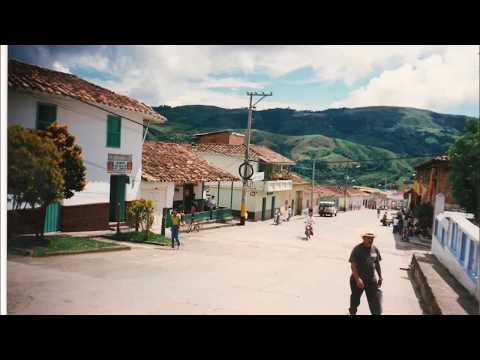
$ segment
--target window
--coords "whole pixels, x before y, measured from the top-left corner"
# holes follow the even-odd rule
[[[452,231],[450,245],[450,249],[454,254],[456,253],[457,241],[457,232],[458,224],[454,223],[452,225]]]
[[[36,128],[40,130],[45,130],[47,129],[49,125],[56,121],[57,113],[57,105],[37,103],[37,119]]]
[[[112,147],[119,148],[121,143],[121,117],[110,115],[108,115],[107,122],[107,147]]]
[[[446,245],[445,244],[445,229],[446,228],[442,227],[441,242],[442,246]]]
[[[467,270],[469,275],[473,278],[475,278],[477,274],[476,275],[477,271],[475,264],[475,248],[476,248],[473,240],[471,239],[470,238],[470,243],[468,261]]]
[[[464,263],[465,258],[465,254],[467,238],[466,234],[462,232],[461,242],[460,255],[459,260],[462,266]]]
[[[438,234],[439,236],[438,229],[438,221],[439,220],[435,219],[434,232],[434,233],[438,240]]]

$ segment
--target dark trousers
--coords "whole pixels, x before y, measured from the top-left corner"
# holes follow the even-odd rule
[[[356,314],[358,306],[360,305],[360,299],[364,291],[365,291],[371,314],[374,315],[381,315],[382,311],[382,306],[381,291],[378,287],[376,281],[364,281],[364,289],[358,288],[354,279],[352,275],[350,278],[351,295],[350,300],[350,308],[349,310],[351,315]]]
[[[172,242],[172,248],[174,248],[175,242],[176,239],[177,244],[180,245],[179,238],[179,226],[177,225],[172,225],[171,229],[172,237],[171,236]]]

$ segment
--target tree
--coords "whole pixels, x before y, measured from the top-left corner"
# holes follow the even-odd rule
[[[452,189],[452,193],[456,201],[468,211],[475,214],[476,222],[480,221],[480,170],[479,166],[480,162],[480,120],[472,120],[466,124],[466,129],[465,133],[458,137],[450,147],[448,152],[449,158],[449,176],[448,180]]]
[[[80,146],[75,143],[75,137],[69,133],[66,125],[59,125],[56,121],[44,131],[39,131],[40,136],[51,139],[56,146],[61,155],[61,159],[60,166],[62,170],[65,182],[64,193],[64,198],[69,199],[74,195],[73,191],[82,191],[86,184],[86,170],[81,156],[82,150]]]
[[[135,224],[135,231],[138,232],[139,225],[141,227],[141,231],[145,233],[145,240],[148,240],[150,230],[154,222],[154,205],[152,200],[145,199],[141,199],[135,200],[130,203],[127,209],[128,219]]]
[[[35,130],[27,129],[17,125],[10,125],[8,129],[8,189],[9,199],[12,203],[13,210],[16,215],[20,209],[24,209],[29,205],[32,209],[39,208],[39,219],[45,219],[45,210],[49,203],[59,200],[63,198],[64,188],[64,179],[62,170],[60,166],[61,159],[61,155],[52,140],[40,138]],[[38,222],[36,228],[37,236],[43,233],[44,220]]]

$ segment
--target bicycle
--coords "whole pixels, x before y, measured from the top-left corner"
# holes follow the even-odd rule
[[[188,228],[187,228],[186,232],[189,233],[193,231],[199,232],[200,230],[200,224],[196,221],[192,220],[189,224]]]

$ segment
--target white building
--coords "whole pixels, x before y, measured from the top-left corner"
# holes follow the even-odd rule
[[[224,181],[231,184],[239,178],[202,160],[192,149],[192,145],[154,141],[145,141],[143,148],[143,162],[141,188],[141,197],[152,200],[155,207],[155,226],[161,226],[164,210],[173,208],[182,209],[188,214],[192,206],[196,204],[196,211],[203,211],[205,207],[207,188],[204,182],[217,182]],[[224,204],[216,202],[218,207],[230,207],[230,202]],[[227,195],[230,200],[230,186]]]
[[[62,230],[67,231],[94,230],[104,229],[119,216],[122,221],[125,215],[125,203],[138,198],[140,188],[142,153],[142,144],[144,140],[144,125],[150,122],[163,123],[166,119],[141,102],[100,87],[73,75],[50,70],[12,60],[9,64],[8,124],[18,124],[28,128],[41,129],[56,121],[62,125],[67,125],[70,133],[75,136],[77,143],[82,149],[82,156],[86,170],[87,183],[84,190],[65,200],[53,211],[48,211],[48,215],[57,218],[46,222],[56,224],[50,231]]]
[[[474,296],[480,301],[480,281],[479,276],[480,268],[479,251],[480,253],[479,236],[480,229],[467,219],[467,214],[458,212],[447,212],[441,212],[435,217],[434,226],[432,237],[432,252],[438,259],[461,284]]]
[[[247,207],[249,220],[264,220],[272,218],[276,208],[284,208],[290,206],[295,209],[295,195],[292,182],[285,173],[287,167],[294,164],[293,161],[263,146],[252,144],[249,151],[254,173],[247,193]],[[211,133],[197,134],[196,139],[198,143],[193,145],[193,149],[198,153],[201,158],[235,176],[239,176],[239,167],[244,161],[245,152],[244,135],[226,131]],[[220,182],[220,196],[218,196],[218,183],[206,183],[209,193],[217,197],[219,205],[230,203],[230,196],[231,184],[227,182]],[[242,185],[241,180],[233,183],[232,213],[236,216],[240,216]]]

